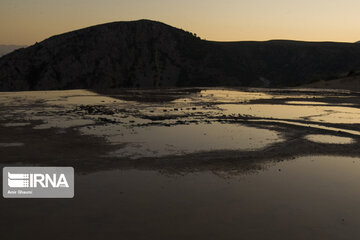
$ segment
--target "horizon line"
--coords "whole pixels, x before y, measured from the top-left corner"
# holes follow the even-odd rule
[[[84,29],[95,27],[103,25],[118,23],[129,23],[134,22],[147,21],[161,24],[187,32],[193,33],[203,41],[223,43],[228,43],[251,42],[260,42],[283,41],[301,42],[312,43],[336,43],[353,44],[360,43],[360,40],[352,42],[353,41],[346,41],[324,40],[306,40],[302,39],[280,38],[273,38],[261,40],[248,39],[242,40],[217,40],[207,39],[200,36],[197,33],[178,27],[156,20],[148,19],[139,19],[135,20],[131,20],[115,21],[107,22],[91,25],[84,27],[72,30],[67,31],[49,36],[40,41],[36,41],[30,44],[18,43],[0,43],[1,46],[12,46],[29,47],[46,40],[60,35],[66,34]]]

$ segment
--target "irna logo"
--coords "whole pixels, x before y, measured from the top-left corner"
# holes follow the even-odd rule
[[[46,188],[50,187],[57,188],[64,187],[69,188],[69,185],[64,174],[60,174],[59,176],[56,174],[31,174],[16,174],[8,172],[8,186],[11,188],[35,188],[39,187]]]
[[[3,170],[3,196],[6,198],[73,198],[74,194],[74,169],[71,167],[5,167]]]

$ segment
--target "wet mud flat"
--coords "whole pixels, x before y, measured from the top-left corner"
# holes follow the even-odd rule
[[[1,225],[12,231],[0,233],[10,239],[12,235],[18,237],[30,231],[47,216],[50,221],[46,223],[41,238],[55,231],[59,234],[53,238],[60,239],[75,235],[78,239],[97,239],[123,237],[127,239],[144,239],[145,235],[152,239],[238,239],[242,237],[249,239],[266,239],[270,236],[275,239],[352,239],[360,234],[358,181],[360,169],[360,94],[346,91],[297,89],[253,89],[185,88],[179,89],[145,90],[82,90],[0,93],[0,165],[5,166],[74,166],[76,174],[74,199],[64,200],[29,199],[25,200],[0,199]],[[26,213],[27,218],[19,220]]]

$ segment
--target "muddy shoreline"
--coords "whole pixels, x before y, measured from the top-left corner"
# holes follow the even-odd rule
[[[24,143],[23,147],[3,147],[1,153],[1,163],[6,164],[48,165],[72,165],[81,173],[110,169],[140,169],[182,174],[187,172],[206,171],[234,171],[243,172],[261,169],[265,163],[287,160],[300,156],[313,155],[328,155],[356,157],[360,156],[360,135],[352,134],[346,131],[360,132],[360,123],[332,123],[313,121],[309,119],[287,119],[285,124],[281,118],[265,118],[241,114],[226,114],[218,108],[218,104],[233,104],[254,106],[263,104],[293,106],[290,101],[311,102],[309,106],[319,106],[316,102],[327,103],[326,107],[338,107],[344,105],[350,109],[359,109],[360,97],[355,93],[343,91],[271,90],[261,91],[252,89],[240,92],[240,94],[253,94],[247,99],[240,99],[234,89],[230,90],[210,89],[211,93],[207,96],[199,89],[182,89],[165,91],[147,90],[120,90],[108,92],[102,92],[101,99],[93,104],[83,104],[99,97],[98,95],[72,93],[54,97],[50,100],[39,97],[18,96],[14,97],[9,92],[2,96],[1,107],[0,132],[1,130],[0,143]],[[127,146],[123,143],[112,143],[102,135],[86,134],[86,129],[95,129],[105,126],[126,125],[127,129],[157,126],[168,128],[181,125],[215,124],[214,123],[238,125],[277,132],[283,140],[259,149],[241,150],[200,150],[199,152],[132,159],[128,157],[112,156],[108,154]],[[342,137],[351,137],[354,141],[350,144],[331,144],[311,142],[304,137],[310,134],[318,134]],[[36,129],[42,125],[61,117],[71,117],[69,126],[53,126]],[[305,124],[320,124],[324,127],[343,129],[338,131],[309,127]],[[64,102],[71,97],[81,99],[91,97],[79,103]],[[71,121],[79,120],[89,121],[73,126]],[[121,101],[120,107],[115,101]],[[126,118],[135,118],[127,122]],[[291,122],[305,126],[293,125]],[[22,126],[23,121],[28,125]],[[180,99],[184,101],[175,102]]]
[[[346,91],[223,89],[204,89],[132,90],[114,90],[102,93],[85,90],[0,93],[0,166],[72,166],[75,170],[75,196],[71,199],[0,199],[1,225],[0,237],[7,239],[20,239],[32,236],[42,239],[110,239],[332,239],[356,239],[360,234],[360,193],[358,186],[360,179],[360,95]]]

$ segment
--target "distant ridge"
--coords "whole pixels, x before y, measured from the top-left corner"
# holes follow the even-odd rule
[[[345,76],[350,72],[360,70],[360,45],[348,43],[318,42],[306,42],[279,40],[263,42],[216,42],[202,40],[194,34],[159,22],[147,20],[126,22],[115,22],[90,27],[54,36],[34,45],[24,49],[17,50],[0,58],[0,91],[59,89],[137,87],[148,88],[187,86],[238,86],[271,87],[294,86],[307,83],[319,79],[327,79],[339,76]]]
[[[21,45],[1,45],[0,43],[0,57],[9,53],[17,49],[26,47],[27,46]]]

